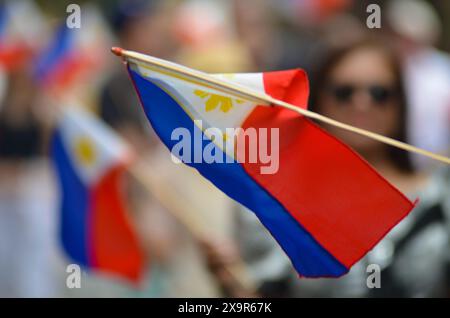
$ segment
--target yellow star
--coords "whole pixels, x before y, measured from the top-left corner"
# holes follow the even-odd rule
[[[213,110],[219,107],[220,111],[226,113],[231,109],[233,108],[233,101],[239,104],[244,102],[242,100],[236,99],[234,100],[230,97],[220,95],[207,92],[198,89],[194,91],[194,94],[198,96],[203,99],[207,97],[205,104],[205,110],[208,112]]]
[[[87,137],[84,136],[75,141],[75,154],[78,160],[82,165],[86,166],[90,166],[94,164],[96,159],[96,155],[95,148],[92,141]]]

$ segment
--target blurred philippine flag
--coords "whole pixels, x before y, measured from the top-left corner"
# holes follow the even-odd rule
[[[58,125],[52,139],[51,150],[52,156],[59,180],[61,196],[61,223],[60,233],[63,247],[72,260],[82,267],[112,273],[123,277],[134,283],[138,283],[142,277],[144,265],[143,254],[128,218],[121,178],[131,158],[130,151],[121,139],[105,125],[84,110],[73,108],[67,108],[61,111]]]
[[[95,6],[86,4],[83,8],[83,21],[82,28],[68,28],[65,20],[61,21],[55,28],[50,38],[37,55],[33,68],[34,77],[40,86],[56,94],[64,94],[77,85],[89,83],[86,87],[92,87],[96,80],[100,78],[103,71],[107,65],[108,60],[104,56],[104,52],[112,36],[108,30],[105,22],[97,8]]]
[[[201,142],[194,141],[192,151],[171,151],[232,198],[252,210],[284,250],[300,276],[309,277],[338,277],[348,272],[350,268],[378,243],[390,230],[412,210],[415,205],[381,176],[364,160],[346,145],[326,132],[308,119],[288,109],[260,105],[244,98],[229,93],[200,77],[208,75],[179,65],[133,52],[113,49],[114,53],[123,56],[127,62],[127,67],[149,121],[164,144],[172,150],[178,146],[182,135],[173,136],[173,132],[182,127],[190,132],[189,136],[202,135]],[[303,70],[293,70],[263,73],[219,75],[215,77],[271,96],[299,107],[306,108],[309,91],[307,76]],[[278,130],[279,146],[278,168],[270,173],[264,170],[265,163],[260,157],[253,161],[235,155],[232,147],[227,147],[227,128]],[[222,160],[210,162],[195,160],[196,153],[214,153],[214,157],[227,157]],[[224,137],[223,143],[207,132],[208,128],[218,129]],[[249,143],[245,143],[244,154],[250,154]],[[199,78],[185,74],[200,74]],[[195,124],[201,119],[202,126]]]
[[[23,0],[11,0],[7,1],[0,1],[0,66],[7,70],[12,70],[23,65],[23,63],[31,59],[34,51],[38,50],[43,40],[42,36],[46,34],[46,28],[45,21],[38,7],[33,1]]]

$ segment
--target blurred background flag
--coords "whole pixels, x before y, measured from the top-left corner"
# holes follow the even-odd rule
[[[148,118],[156,132],[168,148],[172,149],[179,141],[172,138],[173,130],[180,127],[190,130],[190,136],[201,135],[203,142],[195,142],[190,155],[174,153],[232,198],[252,210],[271,233],[288,255],[299,274],[306,277],[337,277],[343,275],[412,210],[413,204],[346,145],[330,135],[306,118],[290,110],[277,107],[268,107],[225,93],[215,84],[199,80],[188,74],[196,74],[193,70],[156,59],[114,49],[116,54],[122,53],[128,60],[128,69]],[[265,166],[259,158],[255,164],[241,158],[249,158],[250,144],[245,143],[245,157],[230,152],[230,148],[214,139],[203,130],[210,127],[221,129],[224,139],[228,141],[226,128],[275,128],[279,130],[279,169],[273,173],[264,173]],[[307,75],[302,69],[264,73],[219,75],[223,78],[303,108],[307,105],[309,92]],[[209,150],[212,144],[214,148],[215,158],[226,156],[227,163],[198,161],[195,155]],[[202,128],[195,124],[193,120],[202,120]]]
[[[19,66],[28,59],[32,57],[33,52],[38,49],[41,44],[45,41],[46,29],[44,19],[39,9],[33,1],[21,0],[15,1],[5,1],[0,2],[0,64],[6,69],[10,70]]]
[[[64,21],[57,29],[53,39],[48,47],[38,59],[36,66],[36,75],[40,83],[44,83],[44,85],[53,84],[62,87],[66,86],[83,68],[90,61],[84,59],[84,55],[80,54],[75,49],[76,46],[75,35],[76,30],[74,30],[67,28]]]
[[[62,245],[69,256],[78,264],[87,268],[114,273],[137,283],[142,277],[144,264],[143,253],[128,218],[123,186],[121,179],[131,157],[130,151],[118,136],[103,124],[86,112],[79,109],[68,108],[61,111],[61,116],[52,140],[52,156],[58,175],[62,199],[61,206],[61,233]]]
[[[34,70],[36,81],[45,88],[57,93],[65,93],[76,85],[82,83],[85,79],[89,78],[92,86],[92,79],[98,79],[107,64],[108,59],[103,56],[104,48],[110,42],[112,37],[103,18],[100,14],[96,6],[87,5],[83,7],[82,28],[71,28],[67,27],[65,19],[56,26],[51,38],[37,56]],[[87,28],[90,32],[84,32]]]

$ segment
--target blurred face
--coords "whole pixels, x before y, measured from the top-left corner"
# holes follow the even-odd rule
[[[319,97],[319,108],[324,115],[345,123],[388,136],[394,135],[398,124],[400,108],[395,76],[384,54],[374,48],[359,48],[345,55],[334,67],[326,80],[325,88]],[[376,148],[382,146],[379,142],[367,138],[335,127],[327,126],[327,130],[358,151],[365,152],[372,151]]]
[[[172,41],[170,33],[170,18],[169,13],[165,13],[164,9],[159,11],[139,17],[137,17],[131,22],[127,26],[122,35],[122,41],[124,46],[131,50],[133,50],[147,54],[154,55],[160,57],[165,57],[170,53]]]

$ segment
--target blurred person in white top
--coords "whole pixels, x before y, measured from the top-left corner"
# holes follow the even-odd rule
[[[386,10],[388,23],[402,56],[407,97],[410,105],[409,124],[409,140],[416,146],[448,155],[450,151],[450,55],[435,48],[441,34],[442,26],[435,9],[429,4],[421,0],[400,0],[391,2]],[[429,168],[430,161],[415,155],[413,162],[420,168]]]
[[[55,295],[58,278],[55,274],[54,268],[56,258],[57,248],[54,238],[56,235],[53,190],[49,164],[44,155],[45,151],[43,141],[47,133],[43,119],[47,114],[43,113],[41,105],[37,105],[38,95],[37,87],[30,74],[30,68],[28,64],[8,73],[6,92],[4,98],[0,103],[0,289],[0,297],[46,297]]]

